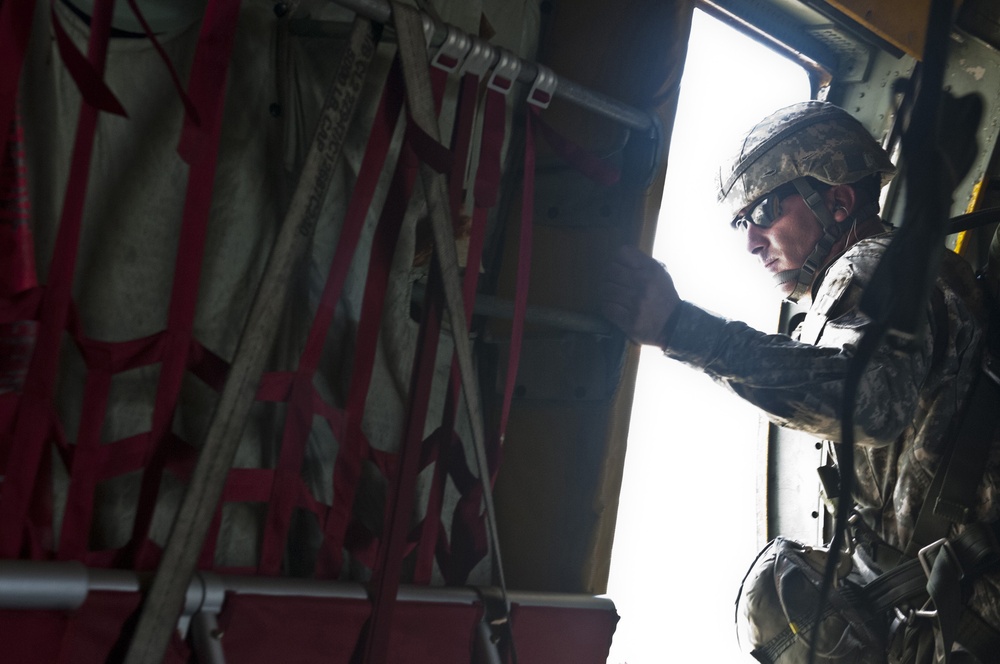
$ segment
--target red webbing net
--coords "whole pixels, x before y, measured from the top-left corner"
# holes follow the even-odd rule
[[[165,475],[187,483],[198,450],[172,429],[185,377],[193,376],[217,392],[223,387],[229,364],[198,341],[193,330],[220,141],[227,75],[240,6],[239,0],[211,0],[206,8],[186,89],[177,88],[186,110],[178,151],[190,166],[166,328],[145,338],[113,342],[88,337],[72,300],[74,275],[99,112],[126,113],[102,79],[110,33],[111,1],[96,0],[87,55],[79,54],[52,14],[59,51],[83,97],[58,236],[44,285],[35,276],[22,134],[17,114],[17,87],[25,48],[27,32],[34,3],[3,1],[0,5],[0,125],[4,128],[0,182],[0,558],[77,560],[94,567],[154,568],[162,551],[149,535]],[[489,210],[497,204],[507,107],[505,97],[468,73],[461,80],[450,147],[446,150],[408,127],[368,257],[355,255],[403,104],[403,84],[398,62],[389,70],[325,283],[297,361],[290,370],[266,372],[257,390],[257,401],[283,405],[279,454],[272,468],[232,468],[198,566],[228,573],[279,575],[286,569],[296,514],[311,514],[322,534],[312,574],[318,578],[343,578],[347,556],[376,577],[387,560],[409,558],[406,575],[416,584],[430,583],[435,566],[448,585],[461,585],[488,553],[481,484],[455,430],[462,398],[454,357],[440,424],[424,438],[433,369],[450,358],[436,358],[444,304],[436,261],[432,260],[400,454],[372,448],[360,427],[368,402],[391,263],[421,159],[448,176],[452,219],[471,221],[463,290],[467,319],[470,324]],[[259,598],[231,594],[220,617],[227,657],[240,661],[311,660],[350,659],[374,608],[371,601]],[[0,634],[16,634],[17,661],[112,661],[123,648],[140,598],[137,594],[92,592],[76,611],[0,611]],[[606,611],[583,612],[514,607],[514,636],[523,661],[603,662],[617,616]],[[467,661],[483,610],[479,604],[454,606],[395,603],[387,661]],[[368,260],[347,401],[341,406],[320,395],[315,380],[353,260]],[[529,116],[512,342],[499,426],[488,442],[488,466],[496,473],[510,403],[527,298],[534,154],[532,120]],[[116,441],[101,440],[115,375],[147,367],[159,368],[150,428]],[[94,549],[90,542],[100,483],[137,471],[143,477],[130,540],[122,548]],[[257,566],[221,568],[214,562],[222,510],[231,503],[259,503],[265,512]],[[87,366],[82,411],[75,439],[68,437],[56,407],[61,345],[71,343]],[[302,474],[308,439],[317,419],[328,425],[338,445],[329,504],[312,493]],[[384,528],[366,526],[354,515],[363,466],[373,467],[402,494],[385,496]],[[61,532],[53,533],[52,452],[70,472]],[[406,511],[403,551],[386,551],[393,506]],[[412,489],[417,474],[430,476],[422,520],[410,523],[418,499]],[[442,515],[448,483],[460,494],[449,524]],[[431,82],[439,111],[447,74],[434,69]],[[470,148],[479,140],[475,182],[465,183]],[[175,637],[167,661],[187,661],[189,648]],[[465,187],[472,187],[473,210],[466,216],[461,203]],[[474,120],[480,106],[483,119],[478,137]]]
[[[59,230],[49,273],[40,287],[34,282],[22,142],[8,81],[18,79],[24,44],[5,65],[4,117],[10,117],[0,178],[1,245],[5,270],[0,288],[0,341],[5,351],[0,376],[0,557],[79,560],[88,565],[152,569],[161,551],[149,534],[165,473],[185,483],[196,459],[196,449],[171,428],[185,376],[192,375],[215,390],[221,389],[229,365],[196,339],[193,328],[217,160],[228,69],[240,3],[236,0],[213,0],[206,8],[186,92],[188,107],[178,150],[190,167],[166,329],[147,337],[117,343],[90,338],[80,322],[71,297],[76,265],[90,164],[100,108],[114,112],[119,106],[101,77],[110,33],[110,2],[95,3],[88,55],[79,54],[62,30],[55,27],[60,53],[84,96]],[[462,84],[451,151],[426,145],[410,132],[395,170],[372,245],[348,398],[342,407],[325,400],[314,386],[323,350],[402,105],[402,82],[397,65],[392,68],[380,101],[333,260],[305,345],[293,370],[266,373],[256,394],[259,401],[285,404],[280,453],[273,468],[235,468],[229,474],[215,521],[200,559],[201,568],[213,568],[222,507],[228,503],[263,503],[265,514],[258,566],[224,571],[273,575],[283,571],[291,526],[297,510],[313,514],[324,537],[316,555],[315,576],[336,579],[344,574],[345,553],[371,570],[381,539],[353,516],[362,464],[372,464],[387,479],[398,473],[399,455],[372,448],[361,429],[372,373],[391,260],[416,173],[417,156],[449,174],[453,217],[458,218],[481,81],[468,74]],[[414,556],[412,580],[429,583],[435,558],[447,582],[460,584],[487,552],[479,483],[454,433],[459,392],[454,377],[441,427],[420,445],[420,468],[433,467],[427,516],[408,535],[407,554]],[[497,200],[506,106],[502,95],[491,90],[486,96],[479,162],[465,290],[467,310],[471,312],[487,214]],[[145,367],[159,368],[150,429],[116,441],[100,440],[115,375]],[[143,474],[131,540],[120,548],[94,550],[89,543],[99,484],[135,471]],[[312,494],[301,475],[307,440],[316,418],[326,421],[339,444],[333,472],[334,501],[328,505]],[[83,407],[76,437],[70,441],[55,407],[61,345],[69,340],[87,365]],[[422,334],[430,340],[415,358],[415,369],[430,374],[440,327],[440,299],[432,285]],[[53,449],[70,473],[61,532],[53,533],[50,467]],[[462,494],[448,533],[442,524],[441,504],[448,477]],[[5,1],[0,7],[0,35],[27,28],[24,18]],[[440,103],[446,74],[435,73],[435,94]],[[429,384],[414,390],[410,400],[426,399]],[[495,471],[498,441],[494,441],[491,466]]]

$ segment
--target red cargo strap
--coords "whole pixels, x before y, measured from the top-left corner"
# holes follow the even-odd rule
[[[188,121],[196,126],[200,126],[201,122],[194,102],[187,93],[175,67],[146,20],[139,7],[136,0],[127,0],[130,8],[143,29],[144,33],[160,56],[166,67],[176,90],[184,106]]]
[[[78,50],[60,22],[53,4],[50,10],[52,26],[61,58],[86,103],[101,111],[127,117],[125,109],[103,79],[103,62],[98,69]]]
[[[30,207],[24,149],[24,139],[19,116],[16,112],[11,121],[9,133],[4,134],[0,156],[0,302],[6,304],[15,298],[36,300],[40,295],[35,267],[33,239],[29,223]],[[16,394],[22,391],[37,333],[36,311],[33,307],[20,316],[9,316],[0,310],[0,394]],[[0,475],[4,474],[7,445],[0,433]],[[0,432],[5,432],[4,417],[0,414]],[[6,406],[0,406],[0,411],[6,410]]]
[[[457,404],[459,379],[452,355],[452,364],[441,426],[424,441],[424,456],[422,466],[434,464],[433,477],[430,483],[427,509],[420,529],[416,563],[413,579],[418,584],[430,583],[435,549],[441,524],[441,511],[446,475],[446,450],[450,448]],[[449,180],[450,203],[453,219],[461,219],[466,164],[474,122],[479,83],[478,76],[468,74],[462,79],[457,122],[454,135],[454,160]],[[484,225],[478,225],[472,222],[470,231],[463,282],[463,295],[467,327],[471,324],[485,229]]]
[[[476,172],[474,205],[463,287],[463,297],[468,325],[471,324],[484,242],[489,204],[495,203],[500,173],[500,154],[505,132],[505,100],[502,94],[490,89],[487,93],[483,124],[481,131],[479,162]],[[441,426],[428,438],[427,444],[431,457],[428,462],[435,461],[434,478],[431,483],[426,514],[421,530],[414,579],[415,583],[429,583],[441,525],[441,510],[448,468],[455,463],[464,463],[454,430],[459,394],[460,381],[453,354],[451,360],[452,367]],[[456,136],[455,159],[450,179],[451,207],[454,218],[458,218],[461,208],[461,195],[465,174],[465,157],[470,143],[480,79],[469,73],[463,77]]]
[[[509,353],[500,421],[498,429],[498,442],[494,451],[498,455],[502,448],[509,416],[519,362],[527,304],[531,262],[532,245],[534,190],[535,153],[533,113],[525,113],[525,133],[524,166],[521,207],[521,222],[519,238],[518,261],[515,286],[514,306]],[[499,458],[492,459],[491,472],[495,474]]]
[[[361,235],[402,106],[402,82],[398,62],[393,62],[374,120],[353,192],[348,205],[327,278],[297,371],[288,377],[290,384],[284,431],[273,487],[258,572],[267,575],[278,574],[285,551],[293,511],[302,492],[301,471],[307,439],[313,428],[313,417],[317,414],[326,417],[336,440],[346,441],[343,411],[324,404],[313,384],[323,350]],[[359,382],[357,389],[367,391],[367,382],[371,377],[360,368],[374,361],[374,344],[369,348],[360,348],[355,361],[355,378],[365,383],[364,389]],[[265,390],[275,385],[282,376],[272,373],[264,376],[261,389]],[[340,451],[339,466],[350,452],[344,444]],[[322,524],[326,514],[316,513]],[[357,477],[350,481],[356,487]],[[359,346],[363,345],[359,334]]]
[[[189,364],[193,338],[193,324],[197,302],[207,230],[211,209],[226,88],[226,81],[240,8],[240,0],[214,0],[206,7],[196,47],[188,89],[202,124],[196,125],[192,117],[186,115],[178,150],[179,154],[190,166],[171,300],[146,461],[133,535],[125,553],[137,569],[152,569],[161,553],[149,544],[148,535],[164,468],[168,460],[168,446],[161,443],[168,438],[184,374]],[[208,541],[208,549],[214,550],[214,541]]]
[[[495,479],[513,396],[522,340],[530,271],[534,193],[535,144],[532,119],[529,112],[526,117],[523,184],[517,272],[515,281],[514,312],[511,328],[511,337],[501,411],[496,437],[491,441],[488,449],[491,485]],[[469,469],[456,459],[449,470],[461,494],[453,519],[451,537],[447,547],[438,553],[439,563],[447,583],[462,583],[477,562],[487,553],[488,543],[481,512],[482,486]],[[496,201],[496,188],[487,180],[482,183],[477,182],[477,213],[482,216],[485,224],[485,210],[478,206],[480,201],[491,204]],[[498,95],[494,112],[504,100]],[[499,177],[486,170],[486,178]],[[487,114],[491,109],[487,101]]]
[[[352,381],[345,410],[345,430],[334,473],[334,503],[327,516],[323,549],[317,563],[317,576],[327,577],[339,575],[343,559],[341,544],[370,567],[374,562],[375,541],[368,535],[349,531],[354,503],[365,456],[371,457],[379,469],[390,481],[395,472],[396,457],[380,453],[369,446],[361,428],[373,367],[388,275],[396,242],[417,175],[417,163],[411,147],[412,136],[409,126],[374,240],[358,330]],[[402,98],[404,89],[399,68],[394,68],[395,77],[388,82]],[[432,92],[435,106],[439,110],[445,79],[438,79]]]
[[[395,242],[399,235],[406,209],[406,202],[412,193],[416,172],[403,149],[375,235],[363,299],[362,310],[357,332],[357,346],[350,390],[345,411],[345,431],[334,472],[334,501],[325,524],[326,539],[318,563],[318,576],[329,578],[338,576],[343,562],[341,544],[344,540],[353,511],[356,489],[362,474],[362,464],[371,451],[361,427],[373,369],[381,316]]]
[[[21,556],[38,557],[42,552],[31,546],[24,550],[26,541],[35,540],[29,534],[26,519],[31,498],[34,493],[48,436],[55,419],[52,406],[60,346],[68,315],[83,210],[98,115],[98,110],[85,102],[81,107],[73,154],[60,223],[45,293],[40,306],[38,341],[30,365],[14,426],[14,439],[19,443],[11,449],[7,469],[16,468],[18,472],[7,474],[0,493],[0,522],[6,525],[0,529],[0,557],[9,558]],[[110,32],[112,0],[95,0],[87,58],[97,71],[103,71]],[[15,3],[5,2],[4,7]]]
[[[4,132],[3,141],[9,140],[7,132],[14,119],[16,111],[19,83],[35,10],[35,0],[7,0],[0,3],[0,131]]]

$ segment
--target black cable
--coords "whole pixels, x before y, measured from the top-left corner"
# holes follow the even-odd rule
[[[993,208],[991,209],[981,210],[953,217],[949,222],[946,233],[949,235],[961,232],[975,229],[1000,222],[1000,208]]]
[[[817,651],[819,628],[838,566],[853,502],[854,466],[854,414],[858,387],[871,359],[885,334],[885,325],[875,325],[864,332],[843,380],[841,427],[840,441],[835,447],[840,476],[838,496],[833,535],[830,543],[813,624],[817,626],[809,645],[808,664],[814,664]]]
[[[926,303],[940,260],[941,246],[954,187],[961,178],[966,154],[943,154],[938,144],[942,91],[949,36],[952,22],[952,0],[932,0],[928,15],[923,64],[915,86],[916,96],[902,125],[900,177],[905,186],[903,221],[863,293],[859,309],[873,322],[859,340],[856,354],[845,375],[842,395],[841,438],[837,451],[840,474],[840,488],[834,527],[816,611],[816,625],[821,620],[837,567],[853,502],[854,466],[854,416],[858,386],[877,347],[884,341],[902,353],[914,350],[919,342],[926,322]],[[808,664],[815,664],[818,637],[809,643]],[[958,150],[968,147],[959,143]]]

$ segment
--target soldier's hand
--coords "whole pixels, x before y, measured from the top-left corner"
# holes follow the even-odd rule
[[[627,246],[620,248],[613,256],[598,294],[601,313],[636,343],[662,346],[662,337],[665,324],[681,301],[669,274],[663,265],[635,247]]]

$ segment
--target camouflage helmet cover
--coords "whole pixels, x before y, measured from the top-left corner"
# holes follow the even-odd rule
[[[880,173],[882,187],[890,181],[896,170],[885,151],[858,120],[841,108],[827,102],[813,100],[798,103],[776,111],[754,126],[745,137],[737,154],[720,168],[718,200],[723,203],[731,217],[765,194],[797,178],[810,176],[830,185],[854,183],[869,175]]]

